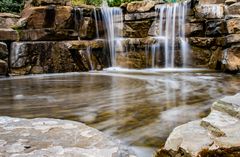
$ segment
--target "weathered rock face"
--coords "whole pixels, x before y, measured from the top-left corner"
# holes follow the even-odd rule
[[[8,51],[7,44],[2,42],[0,42],[0,59],[4,60],[7,59],[8,55]]]
[[[8,13],[0,13],[0,28],[9,28],[15,25],[15,23],[19,20],[20,16],[14,14]]]
[[[14,41],[18,40],[18,36],[17,31],[14,30],[10,28],[0,28],[0,40],[3,41]]]
[[[33,7],[24,9],[22,13],[22,19],[18,22],[19,26],[17,27],[22,27],[26,29],[35,29],[50,28],[54,28],[59,29],[63,28],[67,29],[67,28],[71,27],[71,23],[69,23],[71,15],[72,7],[64,6],[42,6],[40,7]]]
[[[185,124],[174,129],[174,130],[169,137],[163,149],[159,151],[157,156],[162,157],[174,157],[178,156],[187,157],[195,157],[218,156],[231,156],[235,157],[239,156],[240,144],[240,136],[238,131],[236,131],[240,129],[240,121],[239,117],[240,113],[240,94],[233,96],[229,96],[219,100],[213,104],[211,114],[205,118]]]
[[[0,59],[0,77],[1,75],[6,76],[8,73],[8,65],[6,61],[5,63],[5,61]]]
[[[62,6],[71,5],[71,1],[69,0],[29,0],[25,2],[25,8],[35,6],[39,6],[54,5],[58,5]]]
[[[136,12],[145,12],[150,11],[153,7],[154,9],[155,3],[154,1],[136,1],[134,2],[128,3],[126,8],[129,13]]]
[[[0,129],[3,134],[0,138],[1,145],[0,146],[0,152],[1,156],[13,156],[17,157],[44,156],[55,157],[53,156],[64,157],[68,156],[95,157],[111,157],[122,156],[126,157],[130,156],[127,152],[120,149],[119,145],[112,140],[108,139],[105,135],[97,130],[89,127],[81,123],[71,121],[51,119],[44,118],[30,119],[25,119],[5,117],[0,117]]]
[[[41,41],[43,42],[37,41],[39,42],[14,42],[12,45],[11,60],[11,64],[12,72],[18,74],[30,74],[49,73],[72,72],[93,70],[93,68],[99,70],[107,66],[105,60],[106,56],[98,51],[102,51],[104,45],[102,41],[69,41],[57,42]]]

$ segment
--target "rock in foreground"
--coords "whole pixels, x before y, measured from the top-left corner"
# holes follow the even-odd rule
[[[75,156],[80,157],[106,157],[129,156],[120,153],[119,147],[117,144],[110,140],[100,132],[81,123],[63,120],[50,119],[40,118],[28,120],[29,119],[24,119],[5,117],[0,117],[0,130],[1,134],[0,139],[0,156],[4,156],[6,157],[10,156],[19,157],[41,157],[45,156],[50,157],[71,157]]]
[[[222,99],[214,103],[210,115],[200,120],[187,123],[174,129],[174,130],[169,137],[163,149],[159,150],[157,157],[239,157],[240,155],[240,94],[233,96],[229,96]]]

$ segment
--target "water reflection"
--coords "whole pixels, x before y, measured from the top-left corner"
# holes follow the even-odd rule
[[[235,76],[212,73],[163,73],[158,75],[136,74],[124,74],[96,73],[90,74],[85,73],[81,74],[69,74],[53,76],[48,75],[31,78],[14,79],[0,80],[0,116],[10,116],[30,118],[39,117],[48,117],[74,120],[83,122],[118,138],[131,145],[138,146],[158,147],[164,144],[164,142],[173,128],[187,122],[204,116],[208,113],[211,103],[224,95],[233,94],[240,91],[240,76]]]

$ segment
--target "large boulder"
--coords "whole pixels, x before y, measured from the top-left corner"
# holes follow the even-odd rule
[[[235,73],[239,72],[240,70],[240,46],[232,46],[232,47],[227,49],[223,55],[223,65],[222,70],[226,72]]]
[[[120,156],[129,157],[130,155],[127,150],[123,150],[117,142],[112,140],[99,131],[95,129],[89,127],[84,124],[77,122],[72,121],[62,120],[43,118],[29,119],[25,119],[6,117],[0,117],[0,129],[2,134],[0,138],[1,145],[0,146],[0,152],[1,156],[28,157],[38,157],[42,156],[55,157],[109,157],[115,157]]]
[[[19,74],[31,74],[52,73],[71,72],[75,72],[93,70],[100,70],[108,66],[107,56],[107,52],[103,52],[104,42],[101,40],[97,40],[85,41],[83,40],[79,41],[46,41],[24,42],[16,42],[12,43],[11,58],[11,65],[12,73]]]
[[[240,146],[240,136],[239,132],[240,126],[240,94],[233,96],[229,96],[219,100],[213,104],[211,113],[207,117],[200,120],[194,121],[175,128],[167,140],[164,148],[159,151],[157,157],[175,157],[179,156],[184,157],[207,157],[222,156],[226,157],[231,156],[235,157],[239,156]]]
[[[149,11],[154,8],[155,4],[155,2],[153,1],[136,1],[128,3],[126,8],[129,13],[138,12],[145,12]]]
[[[17,22],[16,27],[23,29],[37,29],[48,28],[63,29],[63,28],[67,29],[72,27],[71,19],[72,13],[71,15],[72,7],[66,6],[53,6],[49,5],[51,6],[44,6],[27,8],[23,10],[22,14],[22,18]]]
[[[12,72],[18,74],[29,74],[50,73],[71,72],[80,71],[79,67],[75,64],[71,54],[68,50],[67,46],[63,43],[59,42],[40,41],[42,42],[16,42],[12,43],[11,50],[11,61],[10,59]]]

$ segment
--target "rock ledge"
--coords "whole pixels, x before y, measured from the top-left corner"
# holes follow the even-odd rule
[[[0,139],[0,156],[23,157],[41,157],[39,156],[58,157],[74,156],[83,157],[116,157],[120,155],[123,155],[120,149],[118,144],[108,138],[100,132],[81,123],[64,120],[50,119],[43,118],[31,119],[25,119],[6,117],[0,117],[0,130],[1,134]],[[125,151],[124,156],[128,156]]]
[[[227,157],[239,157],[240,155],[240,94],[233,96],[228,96],[215,102],[212,106],[211,113],[207,117],[200,120],[194,121],[175,128],[169,137],[163,149],[159,150],[157,157],[207,157],[214,157],[218,156]]]

